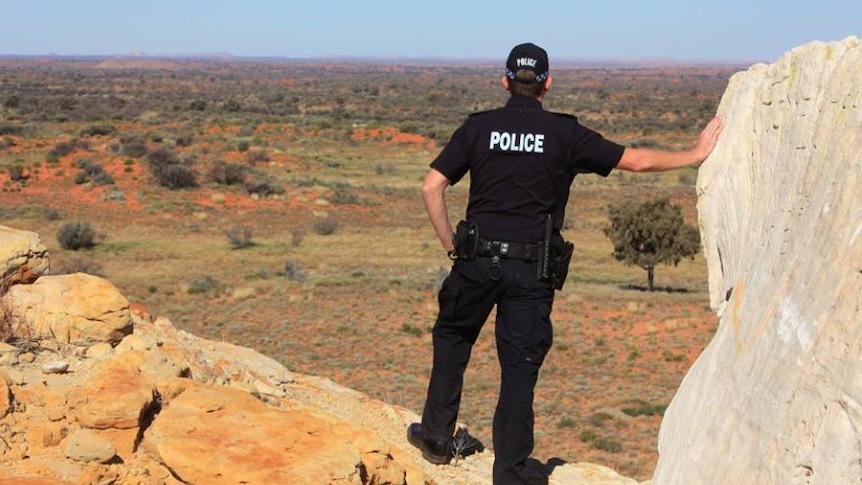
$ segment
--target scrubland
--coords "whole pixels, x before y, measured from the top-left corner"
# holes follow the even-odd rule
[[[248,346],[276,359],[293,371],[327,377],[379,399],[420,412],[431,360],[430,331],[436,311],[436,290],[450,265],[426,219],[418,189],[429,163],[466,115],[505,103],[498,66],[467,64],[443,67],[429,64],[97,59],[0,59],[0,224],[38,232],[51,252],[52,273],[83,271],[108,277],[126,296],[194,334]],[[613,260],[611,243],[603,234],[608,204],[627,198],[644,201],[661,195],[682,206],[687,222],[696,223],[695,168],[657,175],[613,174],[607,179],[587,175],[576,179],[568,209],[565,235],[577,245],[566,287],[558,293],[554,309],[555,341],[536,390],[537,458],[604,463],[637,478],[649,478],[655,465],[657,436],[662,414],[688,368],[712,336],[717,319],[708,307],[706,267],[701,256],[656,271],[657,292],[642,292],[647,273]],[[559,66],[545,108],[576,114],[583,123],[626,145],[686,149],[711,117],[734,67],[610,68]],[[467,376],[461,420],[488,445],[499,380],[491,317],[477,344]],[[64,250],[56,234],[73,221],[90,223],[96,235],[92,249]],[[448,191],[453,223],[464,210],[467,182]]]

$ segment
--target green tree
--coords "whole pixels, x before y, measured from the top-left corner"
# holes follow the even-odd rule
[[[641,203],[626,201],[608,207],[610,224],[604,228],[604,234],[613,241],[615,259],[622,261],[627,265],[636,265],[646,270],[648,275],[648,290],[654,292],[654,270],[656,265],[661,264],[676,265],[685,257],[693,258],[700,248],[700,237],[696,227],[684,223],[680,206],[671,204],[667,198]]]

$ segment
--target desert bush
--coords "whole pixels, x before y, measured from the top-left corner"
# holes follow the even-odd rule
[[[396,173],[396,169],[394,165],[390,163],[383,164],[379,163],[375,167],[375,173],[378,175],[392,175]]]
[[[19,136],[23,134],[24,128],[23,126],[14,124],[6,123],[2,123],[0,126],[0,136],[13,135]]]
[[[402,324],[401,331],[404,333],[414,336],[421,336],[426,332],[420,327],[416,326],[409,322],[405,322]]]
[[[269,162],[270,158],[269,154],[262,150],[256,150],[247,152],[246,159],[250,165],[254,165],[258,163],[262,163]]]
[[[181,162],[178,156],[168,148],[162,147],[148,154],[147,159],[152,174],[159,185],[173,190],[176,189],[196,187],[197,185],[196,175],[191,168]]]
[[[88,159],[82,159],[75,163],[77,167],[82,169],[75,177],[75,184],[81,184],[90,182],[96,185],[109,185],[114,183],[113,177],[98,163]]]
[[[248,137],[252,136],[257,127],[253,124],[245,124],[238,130],[237,135],[239,137]]]
[[[61,216],[58,210],[53,208],[47,208],[44,212],[44,216],[46,220],[52,221],[56,221],[60,219],[62,217]]]
[[[246,140],[240,140],[237,144],[237,150],[241,152],[246,152],[249,150],[250,146],[250,142]]]
[[[178,147],[188,147],[192,145],[194,141],[193,134],[187,133],[183,134],[177,136],[175,140],[175,145]]]
[[[647,402],[638,400],[630,406],[624,407],[622,408],[622,412],[629,416],[635,417],[640,416],[651,416],[656,415],[663,416],[667,406],[663,404],[651,404]]]
[[[0,139],[0,150],[3,150],[7,148],[16,146],[17,143],[16,143],[14,139],[8,136],[3,137],[5,138]]]
[[[161,147],[147,155],[147,159],[153,171],[156,171],[164,167],[180,163],[179,157],[171,150],[165,147]]]
[[[100,125],[92,125],[81,130],[79,133],[82,136],[106,136],[114,134],[117,130],[113,125],[107,124]]]
[[[123,155],[138,158],[145,156],[147,153],[146,141],[140,135],[132,134],[125,134],[120,139],[120,150]]]
[[[247,169],[244,165],[233,163],[229,163],[219,160],[214,162],[209,172],[209,176],[212,181],[221,185],[236,185],[244,183],[246,179]]]
[[[48,156],[52,158],[59,158],[65,156],[74,152],[78,148],[78,144],[74,141],[65,141],[59,142],[48,152]]]
[[[165,167],[159,171],[156,177],[159,185],[173,190],[185,188],[192,188],[197,186],[196,175],[189,166],[179,165],[170,165]]]
[[[236,99],[232,98],[225,101],[223,107],[225,111],[230,112],[239,112],[242,108],[242,104]]]
[[[593,448],[611,453],[618,453],[622,451],[622,447],[621,443],[615,440],[608,438],[602,437],[598,437],[592,441],[591,445]]]
[[[20,107],[20,98],[17,94],[13,94],[5,97],[3,102],[3,106],[10,109],[16,109]]]
[[[87,249],[95,246],[95,232],[89,222],[74,221],[64,224],[59,230],[57,234],[57,239],[63,249],[72,250]]]
[[[359,197],[351,191],[349,185],[342,183],[337,183],[333,188],[333,192],[329,199],[330,202],[337,205],[350,204],[357,204],[359,201]]]
[[[202,111],[206,110],[207,105],[207,101],[205,100],[194,100],[189,103],[189,110],[196,111]]]
[[[187,293],[192,295],[209,294],[220,294],[224,287],[220,282],[207,274],[205,277],[193,280],[188,284]]]
[[[249,247],[254,245],[252,238],[252,231],[250,227],[243,225],[234,226],[226,230],[225,233],[231,245],[234,249],[240,249]]]
[[[15,163],[6,168],[6,171],[11,181],[22,183],[26,181],[30,176],[26,173],[26,167],[21,163]]]
[[[256,194],[263,198],[265,198],[272,194],[283,194],[285,191],[284,187],[273,183],[264,176],[260,175],[255,175],[252,180],[245,184],[246,191],[250,194]]]
[[[56,268],[52,267],[51,274],[56,274],[61,275],[65,274],[82,273],[99,276],[103,276],[102,269],[102,265],[93,258],[87,255],[76,255],[64,260],[60,261]]]
[[[566,416],[566,417],[561,418],[557,425],[558,428],[574,428],[577,424],[576,420],[570,417]]]
[[[77,99],[71,96],[62,96],[58,101],[58,106],[61,110],[66,111],[71,111],[75,109],[77,105]]]
[[[306,280],[307,276],[301,266],[298,262],[291,260],[285,261],[283,276],[287,279],[294,281],[303,282]]]
[[[291,244],[294,248],[300,246],[304,238],[305,234],[303,230],[298,228],[294,228],[291,232]]]
[[[330,235],[336,232],[338,228],[338,223],[336,219],[331,216],[327,216],[327,217],[315,220],[313,224],[313,228],[315,233],[319,235]]]

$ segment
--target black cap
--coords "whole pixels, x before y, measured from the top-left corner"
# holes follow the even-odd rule
[[[532,43],[524,43],[516,46],[512,49],[507,60],[506,67],[506,76],[511,80],[516,80],[516,73],[520,70],[530,70],[536,74],[535,82],[543,82],[547,79],[549,70],[549,65],[547,53],[544,49]]]

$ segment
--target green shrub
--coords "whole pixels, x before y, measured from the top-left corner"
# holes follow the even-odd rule
[[[649,416],[656,415],[663,416],[668,405],[662,404],[651,404],[647,402],[638,400],[636,401],[630,406],[622,408],[622,412],[629,416],[635,417],[640,416]]]
[[[622,451],[622,447],[621,443],[615,440],[608,438],[601,437],[597,437],[591,442],[591,446],[596,449],[612,453],[618,453]]]
[[[560,420],[557,424],[558,429],[559,428],[574,428],[577,424],[576,420],[570,417],[564,417],[560,419]]]
[[[82,222],[76,221],[64,224],[59,230],[57,234],[57,239],[63,249],[72,250],[87,249],[95,246],[95,232],[89,222]]]
[[[402,323],[401,331],[410,335],[417,336],[421,336],[425,333],[421,328],[412,324],[408,322]]]

